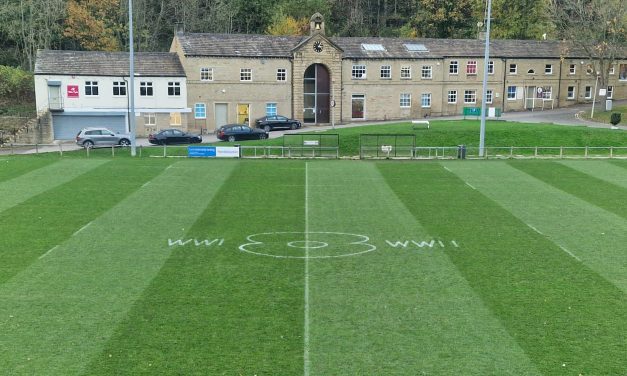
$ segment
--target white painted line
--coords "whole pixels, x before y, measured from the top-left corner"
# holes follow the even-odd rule
[[[304,376],[309,376],[310,372],[309,345],[309,240],[308,242],[309,234],[309,223],[308,218],[309,214],[308,201],[308,192],[309,188],[308,183],[308,162],[306,162],[305,167],[305,275],[304,298],[304,366]]]
[[[150,184],[151,181],[148,181],[142,185],[141,188],[143,188]]]
[[[60,246],[57,245],[55,246],[49,250],[44,254],[39,257],[39,259],[41,259],[45,257]]]
[[[464,183],[474,190],[476,190],[476,188],[469,183],[467,182]]]
[[[443,167],[444,169],[450,172],[452,172],[448,167],[444,166]]]
[[[558,245],[562,250],[574,258],[578,261],[581,262],[581,259],[579,258],[567,249],[564,247],[560,245]]]
[[[543,233],[533,226],[529,224],[526,225],[536,232],[541,235],[545,235]]]
[[[72,236],[75,236],[76,235],[85,229],[89,226],[90,226],[92,222],[90,222],[88,223],[75,232],[74,232]]]
[[[164,169],[166,170],[170,169],[173,165],[173,164],[169,165]]]

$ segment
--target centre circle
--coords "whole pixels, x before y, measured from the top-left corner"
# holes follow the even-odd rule
[[[290,247],[305,249],[314,249],[323,248],[328,246],[328,243],[323,242],[319,241],[293,241],[286,244]]]

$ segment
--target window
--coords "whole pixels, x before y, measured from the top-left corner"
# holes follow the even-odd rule
[[[533,69],[529,69],[527,72],[527,74],[533,75],[535,74],[535,70]]]
[[[124,81],[114,81],[113,84],[113,96],[126,96],[126,82]]]
[[[431,93],[423,93],[421,96],[421,107],[424,108],[430,108],[431,106]]]
[[[450,61],[449,66],[449,74],[452,74],[457,75],[458,73],[458,61]]]
[[[410,52],[428,52],[428,50],[425,46],[424,44],[404,44],[405,48]]]
[[[457,91],[455,90],[449,90],[448,93],[448,102],[449,104],[453,104],[457,103]]]
[[[490,60],[488,63],[488,74],[494,74],[494,61]]]
[[[154,113],[144,113],[144,124],[147,126],[155,126],[156,124],[156,114]]]
[[[391,79],[391,66],[389,65],[382,65],[380,69],[380,78],[383,79]]]
[[[240,81],[252,81],[252,69],[250,68],[241,68],[240,71]]]
[[[365,94],[352,94],[351,99],[351,115],[352,119],[365,119]]]
[[[267,103],[266,106],[266,116],[276,116],[277,114],[277,103]]]
[[[411,106],[411,94],[407,93],[401,93],[400,96],[400,107],[403,108],[410,108]]]
[[[276,76],[276,80],[279,81],[286,81],[287,76],[286,75],[286,69],[284,68],[278,68],[277,71]]]
[[[476,103],[476,90],[465,90],[464,95],[464,103],[468,104],[472,104]]]
[[[179,96],[181,95],[180,86],[180,82],[168,82],[168,96]]]
[[[366,77],[366,66],[364,65],[353,65],[352,68],[352,79],[365,79]]]
[[[544,99],[552,99],[552,87],[550,86],[545,86],[547,87],[542,87],[542,93],[540,97]]]
[[[545,67],[545,74],[549,74],[547,75],[553,74],[553,68],[552,64],[546,64]]]
[[[477,74],[477,61],[475,60],[470,60],[472,61],[467,61],[466,72],[468,74]]]
[[[615,65],[611,65],[608,69],[608,74],[610,75],[614,75],[615,73]]]
[[[607,94],[606,98],[608,99],[612,99],[613,97],[613,86],[607,86]]]
[[[575,99],[575,87],[573,86],[568,86],[567,91],[567,99]]]
[[[592,65],[588,64],[586,68],[586,74],[589,75],[593,74],[594,73],[594,69]]]
[[[592,87],[590,86],[585,86],[585,98],[587,99],[591,99],[592,97]]]
[[[179,112],[172,112],[174,113],[170,113],[170,125],[175,126],[180,126],[181,124],[181,113]]]
[[[203,81],[213,81],[213,68],[208,68],[204,67],[200,69],[200,80]]]
[[[517,74],[517,64],[510,64],[509,67],[509,73],[512,74]]]
[[[574,75],[576,72],[576,64],[570,64],[569,67],[569,74]]]
[[[98,81],[86,81],[85,84],[85,95],[88,96],[98,96]]]
[[[380,44],[370,44],[362,43],[361,46],[365,51],[386,51],[384,47]]]
[[[409,66],[401,66],[400,74],[400,78],[403,79],[411,79],[411,67]]]
[[[422,66],[421,77],[423,79],[431,79],[432,77],[432,66]]]
[[[493,102],[493,90],[488,89],[487,91],[486,89],[486,103],[488,104],[492,104]]]
[[[510,100],[515,100],[516,98],[516,94],[517,90],[516,86],[508,86],[507,89],[507,99]]]
[[[206,105],[203,103],[196,103],[194,107],[194,113],[195,119],[206,119]]]
[[[620,64],[619,71],[619,80],[627,80],[627,64]]]
[[[151,82],[140,82],[140,96],[153,96],[153,83]]]

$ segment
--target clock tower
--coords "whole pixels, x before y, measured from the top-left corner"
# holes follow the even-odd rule
[[[319,13],[317,11],[310,19],[310,35],[313,35],[319,33],[323,35],[325,35],[325,27],[324,20],[323,16]]]

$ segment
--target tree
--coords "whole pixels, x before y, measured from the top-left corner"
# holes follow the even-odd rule
[[[552,17],[559,37],[571,42],[564,47],[565,52],[574,48],[583,51],[589,60],[589,67],[593,72],[597,72],[602,87],[606,87],[609,70],[618,56],[624,56],[627,45],[627,21],[625,0],[551,0],[550,7]]]
[[[120,50],[119,34],[125,26],[121,21],[122,17],[119,0],[69,0],[67,3],[67,12],[66,27],[64,32],[64,36],[76,40],[83,49],[90,50],[115,51]]]
[[[421,37],[438,38],[463,38],[472,37],[478,20],[475,15],[476,4],[476,0],[459,0],[455,1],[445,0],[420,0],[417,14],[412,21],[412,26],[415,28],[417,36]]]
[[[267,29],[267,34],[272,35],[307,35],[309,31],[309,18],[304,18],[296,19],[290,16],[283,16],[281,17],[276,17],[273,21],[271,25]]]
[[[491,25],[491,36],[502,39],[539,39],[545,34],[551,33],[552,28],[546,0],[520,0],[516,1],[506,0],[493,0],[492,5],[492,15],[493,21]]]

